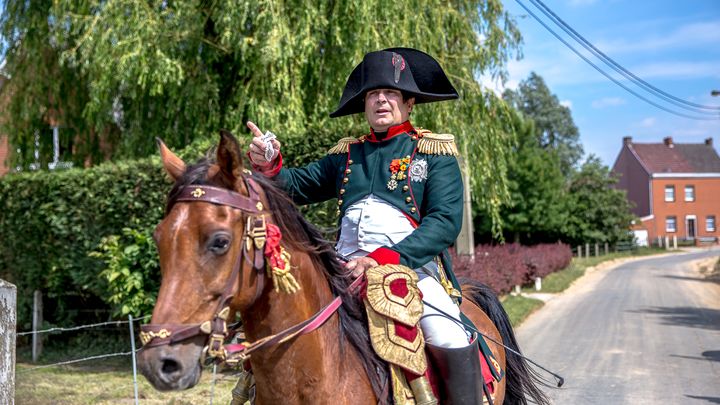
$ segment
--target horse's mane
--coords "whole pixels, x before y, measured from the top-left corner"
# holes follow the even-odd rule
[[[316,227],[303,218],[294,203],[276,182],[254,172],[251,178],[262,187],[275,222],[281,230],[285,242],[294,249],[307,252],[316,268],[321,269],[334,295],[342,297],[343,303],[338,312],[340,329],[340,350],[345,350],[343,335],[357,351],[379,403],[388,404],[392,402],[390,394],[388,369],[386,364],[377,355],[371,345],[367,328],[367,317],[362,300],[349,292],[348,288],[352,281],[343,265],[338,259],[332,244],[324,238]],[[177,180],[167,199],[166,213],[170,211],[183,186],[190,185],[210,185],[211,183],[207,178],[208,169],[214,163],[209,159],[202,159],[198,163],[188,166],[182,177]]]

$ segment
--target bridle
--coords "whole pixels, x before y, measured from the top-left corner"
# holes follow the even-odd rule
[[[201,335],[208,335],[208,342],[203,352],[212,357],[223,357],[224,351],[222,346],[226,337],[230,335],[227,324],[230,313],[230,304],[235,295],[238,284],[238,277],[244,261],[249,261],[256,272],[257,280],[255,301],[265,287],[265,260],[263,252],[266,239],[265,207],[260,198],[256,183],[251,179],[247,179],[249,197],[227,189],[203,185],[191,185],[182,187],[175,202],[203,202],[235,208],[240,210],[248,216],[242,240],[242,249],[235,261],[232,272],[225,286],[216,310],[212,318],[204,322],[193,324],[149,324],[141,326],[140,338],[144,348],[174,344]]]
[[[179,192],[176,202],[204,202],[239,209],[248,216],[242,240],[241,254],[236,258],[232,272],[226,284],[216,311],[211,319],[201,323],[191,324],[149,324],[141,326],[140,338],[144,349],[158,346],[171,345],[202,335],[208,336],[201,360],[211,359],[233,365],[241,364],[250,357],[250,353],[259,349],[288,341],[298,336],[312,332],[321,326],[338,310],[342,303],[341,297],[337,297],[310,318],[281,332],[255,341],[224,345],[226,339],[236,333],[229,329],[227,322],[231,312],[230,305],[238,287],[238,278],[243,262],[247,261],[256,272],[257,279],[255,296],[251,302],[256,302],[265,288],[266,278],[264,249],[267,236],[266,212],[258,191],[259,185],[252,179],[247,177],[246,182],[249,196],[245,196],[235,191],[206,185],[194,185],[184,186]],[[350,289],[356,288],[361,280],[361,277],[351,285]]]

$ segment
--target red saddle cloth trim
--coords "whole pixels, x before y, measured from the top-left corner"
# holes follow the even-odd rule
[[[409,292],[407,285],[407,280],[403,278],[399,278],[394,280],[389,283],[389,288],[392,294],[396,296],[401,298],[405,298]]]
[[[396,335],[410,342],[414,342],[418,334],[418,326],[412,326],[412,327],[405,325],[402,323],[397,321],[393,321],[394,326]]]
[[[494,380],[492,373],[490,370],[490,366],[480,351],[478,351],[478,356],[480,356],[480,361],[483,380],[488,389],[490,393],[494,393],[494,388],[492,384]]]

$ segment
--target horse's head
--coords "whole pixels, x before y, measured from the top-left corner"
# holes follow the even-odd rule
[[[190,388],[198,382],[201,372],[200,359],[206,346],[213,350],[221,349],[222,338],[211,339],[213,335],[220,336],[228,318],[233,317],[237,310],[250,305],[262,287],[261,276],[253,268],[258,259],[262,260],[262,248],[253,248],[252,227],[261,222],[264,226],[263,207],[258,185],[245,179],[240,148],[237,140],[229,132],[221,132],[215,163],[203,163],[189,167],[163,144],[159,142],[163,165],[176,184],[169,196],[165,217],[155,230],[154,236],[159,251],[162,282],[150,324],[143,327],[141,338],[145,346],[139,354],[139,364],[142,372],[155,388],[162,390],[173,390]]]

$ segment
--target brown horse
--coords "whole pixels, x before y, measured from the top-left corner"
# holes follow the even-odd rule
[[[303,219],[290,199],[270,181],[243,169],[242,156],[237,140],[228,132],[221,132],[216,161],[203,160],[189,167],[159,141],[164,168],[176,182],[168,198],[165,217],[154,233],[159,251],[162,282],[148,333],[160,344],[147,343],[138,356],[142,373],[159,390],[189,389],[198,382],[201,371],[200,360],[207,342],[208,325],[217,330],[218,311],[227,304],[231,314],[240,313],[247,340],[253,342],[305,321],[338,296],[343,300],[342,307],[314,332],[255,351],[250,360],[256,383],[256,404],[319,404],[371,404],[391,402],[388,369],[371,348],[362,301],[348,290],[351,281],[330,244],[323,239],[318,231]],[[297,293],[289,294],[274,290],[271,283],[265,283],[256,263],[250,224],[260,218],[278,226],[282,234],[282,244],[291,256],[292,272],[301,288]],[[462,309],[484,335],[519,352],[507,317],[496,297],[483,285],[465,282]],[[506,375],[495,387],[495,403],[526,403],[526,394],[539,403],[546,403],[533,375],[522,358],[492,341],[487,341]],[[206,198],[193,202],[186,190],[195,188],[193,196],[220,189],[232,190],[236,203],[228,205]]]

